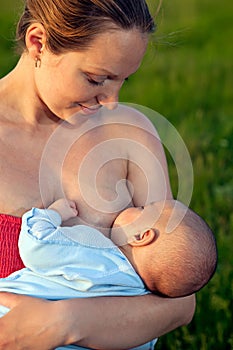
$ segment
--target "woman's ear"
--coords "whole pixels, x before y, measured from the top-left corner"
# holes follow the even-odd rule
[[[159,234],[154,228],[150,228],[141,233],[134,236],[134,240],[131,240],[129,244],[132,246],[136,247],[145,246],[150,244],[158,238]]]
[[[40,56],[43,50],[44,46],[46,42],[46,33],[44,28],[42,24],[38,23],[34,23],[29,26],[29,27],[26,34],[25,41],[25,42],[28,52],[32,59],[34,59],[34,60]]]

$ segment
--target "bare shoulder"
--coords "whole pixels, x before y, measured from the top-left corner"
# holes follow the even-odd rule
[[[119,104],[118,108],[112,111],[109,111],[103,108],[102,115],[102,123],[107,126],[111,126],[110,130],[113,132],[117,132],[121,135],[125,135],[127,132],[127,136],[135,138],[138,137],[154,136],[153,137],[159,138],[157,131],[155,127],[151,121],[144,113],[137,109],[129,105],[125,105]]]

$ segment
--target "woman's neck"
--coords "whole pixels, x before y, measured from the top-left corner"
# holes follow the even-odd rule
[[[33,67],[31,67],[31,61],[26,54],[23,54],[19,60],[15,68],[6,76],[0,80],[0,89],[1,105],[0,114],[9,121],[16,123],[22,123],[32,127],[36,127],[40,124],[52,124],[59,122],[59,118],[53,115],[43,103],[37,93],[34,78]]]

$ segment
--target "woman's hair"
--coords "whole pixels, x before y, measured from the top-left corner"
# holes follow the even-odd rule
[[[154,21],[150,13],[145,0],[25,0],[25,9],[18,23],[16,39],[21,50],[25,50],[25,37],[27,30],[32,23],[39,22],[44,26],[47,36],[46,46],[52,53],[57,54],[72,50],[84,50],[90,45],[95,36],[104,32],[110,29],[115,29],[118,27],[124,30],[128,30],[136,28],[143,33],[152,33],[155,28]]]

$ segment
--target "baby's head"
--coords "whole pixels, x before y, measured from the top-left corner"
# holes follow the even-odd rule
[[[150,291],[169,297],[179,297],[188,295],[194,293],[204,286],[208,282],[215,272],[217,259],[217,252],[215,240],[212,232],[203,219],[191,210],[181,203],[175,200],[169,200],[161,202],[155,202],[144,207],[134,208],[129,208],[122,212],[115,220],[112,231],[112,239],[127,256]]]

